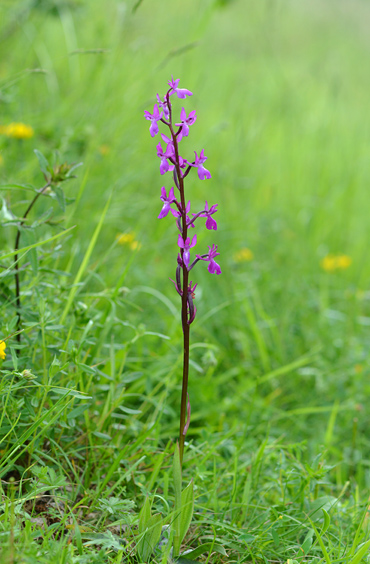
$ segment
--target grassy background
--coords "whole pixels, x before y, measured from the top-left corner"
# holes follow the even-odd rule
[[[223,276],[212,278],[200,264],[196,269],[198,316],[192,328],[191,424],[185,477],[193,476],[199,491],[194,525],[188,547],[215,534],[230,556],[212,556],[211,561],[319,560],[323,554],[306,514],[320,522],[321,513],[315,513],[317,499],[331,511],[332,521],[325,543],[333,561],[350,561],[348,550],[367,538],[367,526],[360,526],[368,499],[370,447],[368,436],[370,306],[368,253],[369,113],[368,35],[369,9],[365,2],[195,1],[143,2],[94,1],[40,1],[0,3],[1,44],[6,54],[0,62],[1,124],[24,122],[35,128],[34,138],[22,141],[0,136],[2,185],[19,182],[43,185],[33,148],[49,156],[58,149],[61,161],[84,161],[76,180],[66,185],[66,196],[78,199],[66,211],[67,226],[77,225],[61,246],[43,247],[38,275],[24,277],[25,320],[38,326],[29,329],[19,361],[9,353],[3,364],[3,435],[8,434],[1,454],[12,454],[3,469],[4,490],[3,541],[8,559],[45,558],[55,549],[55,561],[122,561],[124,552],[99,536],[91,548],[76,530],[87,521],[95,534],[108,535],[113,515],[102,502],[111,498],[135,502],[136,508],[124,504],[115,520],[126,520],[128,542],[145,495],[157,491],[164,499],[172,499],[167,476],[169,441],[177,435],[179,398],[181,341],[177,298],[167,277],[174,277],[177,229],[169,219],[157,220],[161,183],[155,149],[142,113],[152,105],[156,92],[163,93],[171,74],[195,94],[185,104],[199,116],[183,151],[205,150],[213,180],[201,183],[191,175],[186,188],[195,210],[206,199],[219,205],[217,234],[198,229],[198,247],[218,243]],[[24,500],[39,488],[65,496],[67,507],[54,523],[23,529]],[[19,499],[18,556],[13,556],[7,500],[13,495]],[[319,263],[329,253],[350,255],[353,264],[346,270],[328,274]],[[54,386],[77,389],[93,398],[87,402],[73,396],[71,405],[59,404]],[[5,188],[3,195],[14,213],[21,216],[26,194]],[[116,243],[117,234],[134,231],[142,247],[136,252]],[[9,303],[2,303],[2,338],[10,334],[14,310]],[[12,450],[33,423],[36,427],[25,441],[26,453],[15,461]],[[1,236],[4,251],[12,251],[15,228],[4,225]],[[113,190],[113,195],[94,249],[90,241]],[[51,425],[61,405],[50,443],[44,440],[42,417]],[[235,262],[235,253],[247,246],[255,255],[251,262]],[[7,486],[11,472],[26,484],[12,493]],[[45,464],[54,468],[60,478],[44,478],[39,469]],[[37,378],[29,383],[13,373],[30,368]],[[84,257],[88,259],[76,292],[73,282]],[[49,226],[38,229],[40,239],[56,233]],[[38,206],[38,214],[50,207],[47,198]],[[76,503],[91,508],[79,514]],[[156,498],[159,511],[166,511],[162,500]],[[11,424],[21,412],[19,427]]]

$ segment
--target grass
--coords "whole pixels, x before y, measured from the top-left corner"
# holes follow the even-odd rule
[[[1,339],[7,338],[6,358],[1,365],[1,485],[0,542],[3,563],[137,562],[139,513],[148,495],[155,510],[171,523],[173,516],[172,458],[180,403],[181,335],[178,299],[168,278],[174,276],[175,228],[170,221],[156,219],[160,209],[158,163],[143,115],[172,74],[195,93],[187,106],[199,115],[186,150],[205,148],[212,181],[188,183],[194,207],[205,199],[219,204],[218,231],[211,239],[199,230],[200,245],[219,244],[222,277],[210,277],[205,269],[196,269],[198,318],[192,328],[190,392],[192,416],[184,462],[184,483],[194,478],[196,507],[184,550],[207,544],[205,553],[192,558],[209,563],[317,562],[358,564],[369,559],[368,514],[370,449],[367,431],[370,322],[368,240],[368,91],[368,8],[362,1],[318,3],[228,1],[123,2],[90,0],[19,0],[0,4],[0,39],[5,54],[0,63],[1,126],[18,121],[32,126],[35,133],[31,139],[19,140],[0,135],[2,213],[0,273]],[[17,346],[13,262],[16,231],[9,212],[21,218],[31,196],[28,188],[44,185],[34,148],[51,158],[56,150],[60,162],[84,162],[65,186],[67,205],[65,212],[50,195],[39,200],[29,222],[53,210],[46,223],[35,228],[35,240],[22,232],[20,249],[35,246],[21,257],[23,322],[22,344]],[[352,257],[348,268],[326,273],[319,262],[330,253]],[[141,245],[119,244],[117,235],[133,232]],[[243,247],[253,250],[253,260],[238,262],[235,258]],[[165,563],[167,556],[157,551],[151,561]]]

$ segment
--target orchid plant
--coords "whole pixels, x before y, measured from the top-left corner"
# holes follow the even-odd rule
[[[195,158],[191,161],[180,155],[179,146],[181,140],[189,135],[190,126],[194,124],[197,118],[195,111],[191,111],[187,114],[186,109],[182,107],[179,120],[174,120],[171,99],[175,94],[180,100],[192,96],[192,92],[185,88],[179,88],[179,79],[168,81],[169,88],[162,99],[157,93],[157,102],[154,106],[153,112],[145,111],[145,117],[150,123],[149,130],[152,138],[159,134],[158,122],[168,127],[168,135],[160,134],[165,147],[160,142],[156,148],[160,163],[160,174],[172,173],[174,185],[167,191],[163,185],[160,198],[163,205],[158,217],[162,219],[171,213],[175,220],[179,232],[177,243],[179,249],[177,260],[176,276],[174,283],[176,291],[180,295],[182,304],[183,354],[183,373],[179,439],[180,461],[182,465],[185,438],[190,422],[190,403],[188,392],[190,326],[194,321],[196,314],[196,308],[194,304],[196,284],[189,280],[189,274],[199,261],[208,262],[208,271],[212,274],[221,274],[221,269],[215,259],[219,254],[216,245],[209,246],[209,251],[204,254],[198,254],[191,260],[190,251],[197,245],[197,235],[190,236],[189,231],[195,227],[195,222],[200,218],[206,218],[205,225],[208,230],[217,230],[217,223],[213,216],[217,211],[217,203],[211,206],[205,201],[204,209],[190,215],[191,205],[190,200],[186,201],[185,190],[185,179],[193,169],[197,169],[199,180],[210,179],[212,174],[203,166],[207,159],[202,148],[199,154],[195,151]]]
[[[191,161],[180,155],[179,146],[181,140],[189,135],[190,128],[198,118],[194,110],[187,113],[183,106],[178,121],[173,118],[172,101],[174,95],[181,100],[193,95],[192,92],[184,88],[179,88],[179,79],[168,81],[169,88],[163,98],[158,95],[152,113],[145,111],[145,117],[150,123],[149,131],[152,137],[159,135],[159,122],[168,128],[167,135],[161,132],[162,145],[160,141],[156,147],[157,155],[160,160],[159,170],[161,175],[172,172],[173,184],[168,190],[162,185],[160,198],[162,202],[162,208],[158,216],[159,220],[171,214],[175,219],[178,232],[177,244],[178,248],[176,273],[174,282],[175,288],[181,299],[181,316],[183,335],[183,370],[179,440],[175,448],[173,471],[175,498],[175,509],[171,527],[173,543],[173,555],[178,558],[182,541],[189,527],[192,518],[194,506],[194,489],[192,480],[182,491],[182,464],[184,451],[185,437],[189,427],[191,410],[188,392],[190,327],[194,320],[197,312],[194,304],[196,285],[189,279],[191,271],[200,260],[208,263],[208,271],[212,274],[221,274],[221,269],[215,258],[219,255],[216,245],[209,246],[208,252],[191,257],[191,250],[197,245],[197,234],[190,235],[191,230],[195,228],[195,222],[201,218],[205,218],[205,225],[208,230],[217,230],[217,223],[213,216],[217,211],[217,204],[211,205],[206,201],[203,209],[195,213],[191,213],[191,202],[185,197],[185,180],[192,170],[196,168],[199,180],[210,179],[212,175],[204,165],[207,159],[202,148],[199,154],[195,151],[195,158]],[[147,499],[140,514],[139,525],[140,540],[137,545],[139,556],[146,561],[150,553],[156,546],[163,531],[163,522],[158,514],[151,516],[150,504]]]

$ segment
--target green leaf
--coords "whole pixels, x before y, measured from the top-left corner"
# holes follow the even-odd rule
[[[326,532],[330,525],[330,517],[326,510],[323,507],[322,511],[324,516],[324,522],[323,527],[321,531],[321,534],[323,534]]]
[[[68,420],[71,419],[76,418],[82,414],[85,410],[89,408],[91,404],[82,404],[84,405],[80,405],[75,408],[71,410],[71,412],[67,414],[67,418]]]
[[[85,372],[89,374],[95,374],[96,372],[95,368],[89,366],[83,363],[76,363],[76,366],[83,372]]]
[[[15,217],[12,213],[8,207],[6,202],[5,199],[1,198],[2,200],[2,208],[0,212],[0,221],[5,221],[5,222],[10,220],[11,221],[15,219]]]
[[[189,528],[192,519],[194,508],[194,494],[193,479],[191,481],[181,494],[181,502],[180,525],[180,544],[185,536]]]
[[[227,556],[225,549],[222,545],[215,543],[209,542],[203,544],[192,550],[183,555],[192,558],[196,558],[206,552],[210,552],[211,550],[220,554]],[[192,562],[192,560],[187,560],[184,558],[179,558],[178,562]]]
[[[146,526],[148,522],[151,517],[151,505],[148,497],[147,497],[141,510],[139,516],[139,532],[140,534],[144,532],[146,528]]]
[[[275,545],[277,548],[280,544],[280,539],[279,535],[276,530],[272,529],[271,530],[271,534]]]
[[[357,552],[354,557],[350,560],[349,564],[359,564],[359,563],[365,555],[367,552],[370,546],[370,540],[369,540],[365,542]]]
[[[133,409],[122,406],[118,406],[119,409],[125,413],[132,415],[137,414],[139,414],[143,412],[140,410]]]
[[[146,531],[143,536],[140,540],[137,545],[137,550],[139,555],[142,562],[147,562],[150,555],[153,551],[156,545],[159,541],[162,529],[162,519],[160,514],[156,514],[151,517],[147,522]]]
[[[34,153],[35,153],[38,159],[41,171],[43,172],[45,176],[49,176],[50,175],[49,173],[50,165],[47,159],[46,158],[39,150],[35,149],[34,148]]]
[[[59,186],[53,186],[53,188],[52,188],[57,200],[58,204],[64,214],[66,208],[66,204],[65,197],[63,189]]]

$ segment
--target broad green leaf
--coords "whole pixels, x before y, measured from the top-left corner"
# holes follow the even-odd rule
[[[193,479],[191,481],[181,494],[181,502],[180,525],[180,544],[185,536],[189,528],[192,519],[194,508],[194,494]]]
[[[139,533],[143,533],[145,530],[148,522],[151,517],[151,505],[148,497],[147,497],[142,508],[140,512],[139,519]]]
[[[139,555],[142,562],[147,562],[150,555],[153,551],[156,545],[159,541],[162,529],[162,519],[160,514],[153,515],[148,521],[145,532],[140,540],[137,545],[137,550]]]

